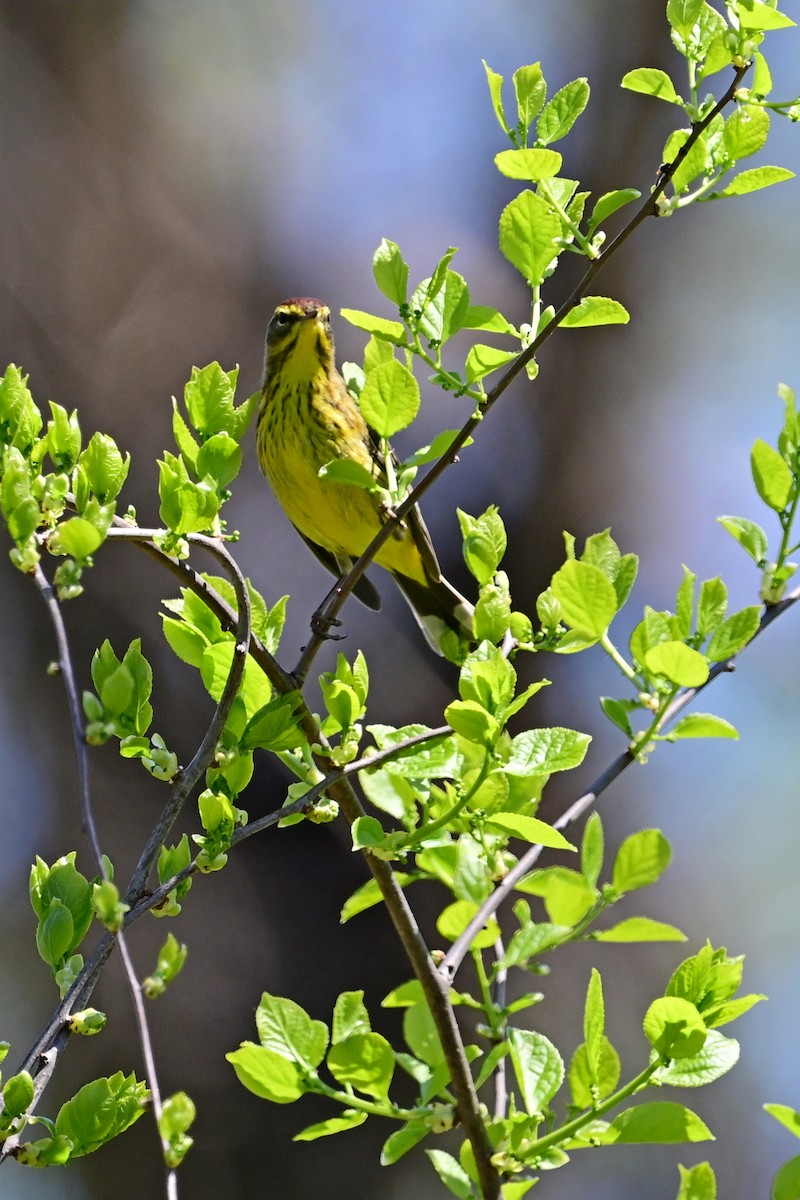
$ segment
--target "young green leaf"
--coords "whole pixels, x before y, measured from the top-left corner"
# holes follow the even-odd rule
[[[683,1142],[696,1142],[714,1139],[712,1133],[701,1119],[689,1109],[677,1103],[663,1101],[644,1104],[628,1109],[616,1117],[609,1128],[598,1137],[603,1144],[673,1144]]]
[[[716,1180],[714,1172],[708,1162],[703,1162],[687,1168],[679,1164],[680,1180],[680,1187],[676,1200],[716,1200],[717,1196]]]
[[[333,1045],[327,1056],[326,1063],[334,1078],[341,1084],[379,1099],[387,1098],[395,1066],[395,1056],[390,1044],[382,1035],[374,1032],[354,1033]]]
[[[570,130],[588,104],[590,93],[588,81],[583,77],[569,83],[559,90],[545,106],[540,115],[537,123],[536,136],[538,145],[547,145],[565,136]]]
[[[399,306],[404,304],[407,297],[409,270],[408,264],[404,261],[398,245],[392,241],[383,238],[373,257],[373,272],[377,286],[388,299]]]
[[[556,176],[561,169],[562,157],[558,152],[542,148],[522,148],[501,151],[495,157],[494,161],[499,171],[508,178],[536,182]]]
[[[768,539],[766,533],[761,526],[747,519],[729,516],[718,517],[719,522],[747,552],[757,565],[761,565],[766,558],[768,550]]]
[[[556,1094],[564,1080],[564,1064],[556,1047],[543,1035],[535,1031],[512,1028],[508,1032],[511,1060],[526,1110],[531,1116],[540,1113]]]
[[[573,628],[596,639],[606,631],[617,611],[617,599],[613,584],[599,567],[587,562],[571,559],[556,572],[551,581],[551,588],[561,607],[561,615],[564,622]]]
[[[765,165],[743,171],[732,180],[722,191],[710,193],[706,199],[711,200],[748,194],[796,177],[794,172],[782,167]]]
[[[500,249],[505,256],[520,272],[532,287],[536,287],[542,283],[545,273],[559,251],[555,240],[561,236],[561,222],[558,216],[541,196],[531,191],[527,190],[520,193],[503,211],[500,218],[499,231]]]
[[[359,400],[360,407],[366,421],[380,436],[390,437],[413,422],[418,412],[420,403],[420,389],[415,377],[407,367],[394,358],[381,364],[368,373]]]
[[[589,296],[583,298],[566,316],[561,323],[561,328],[578,328],[614,324],[627,324],[631,316],[620,302],[606,297],[594,296]]]
[[[793,491],[793,477],[791,469],[783,457],[777,450],[761,439],[757,439],[753,446],[751,454],[751,467],[754,482],[759,495],[766,505],[780,513],[788,503]]]
[[[655,68],[640,67],[630,71],[622,78],[621,85],[625,89],[653,96],[680,106],[683,102],[676,92],[672,81],[665,71]]]
[[[660,877],[669,864],[671,857],[671,847],[663,835],[658,829],[647,829],[631,835],[622,842],[614,863],[612,880],[615,891],[621,894],[651,885]]]

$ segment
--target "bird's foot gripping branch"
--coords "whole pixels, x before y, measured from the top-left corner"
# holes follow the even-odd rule
[[[239,843],[271,828],[291,846],[293,824],[344,817],[371,877],[342,905],[343,922],[382,902],[409,961],[409,972],[382,1001],[402,1016],[391,1039],[357,987],[339,995],[328,1023],[296,1001],[264,992],[256,1014],[257,1036],[227,1055],[241,1082],[262,1099],[286,1104],[313,1093],[330,1101],[332,1115],[301,1130],[302,1141],[351,1130],[373,1117],[391,1122],[382,1157],[391,1164],[422,1141],[444,1187],[463,1200],[519,1200],[544,1171],[567,1164],[570,1154],[612,1144],[698,1142],[711,1130],[680,1098],[682,1089],[713,1082],[735,1065],[739,1044],[722,1031],[763,997],[740,993],[743,960],[707,943],[681,963],[642,1013],[643,1033],[636,1061],[624,1065],[606,1033],[606,998],[625,982],[587,970],[579,1048],[565,1056],[532,1020],[557,950],[571,943],[607,944],[685,941],[675,924],[631,911],[630,898],[659,879],[671,860],[669,844],[658,828],[633,832],[608,854],[600,814],[592,811],[578,839],[565,836],[623,770],[669,741],[738,735],[727,720],[683,709],[799,594],[791,591],[800,482],[800,424],[792,391],[783,387],[784,419],[776,446],[756,441],[750,462],[756,491],[778,525],[777,545],[752,518],[720,518],[760,571],[755,603],[729,614],[725,583],[683,569],[672,610],[647,605],[624,645],[614,626],[636,582],[638,560],[602,530],[579,544],[567,535],[564,561],[539,597],[514,600],[504,561],[507,533],[496,507],[458,517],[473,595],[467,600],[444,581],[416,504],[458,454],[479,438],[481,423],[515,378],[537,378],[537,352],[555,331],[628,321],[620,302],[588,292],[600,269],[647,217],[676,214],[691,204],[734,197],[791,177],[782,167],[736,168],[766,143],[772,113],[797,116],[797,104],[774,103],[763,38],[792,24],[774,5],[734,0],[718,10],[703,0],[670,0],[667,11],[672,41],[687,62],[686,89],[650,67],[628,73],[623,86],[672,105],[679,117],[648,197],[626,186],[594,199],[565,175],[555,143],[567,135],[589,102],[589,84],[577,78],[550,97],[539,63],[514,73],[515,115],[508,115],[501,76],[486,68],[492,106],[508,147],[495,160],[504,177],[526,184],[499,217],[500,249],[531,289],[529,318],[518,326],[495,308],[474,304],[449,250],[416,288],[398,246],[384,239],[372,262],[377,285],[396,310],[390,318],[346,309],[342,315],[369,335],[362,363],[336,369],[328,308],[307,296],[280,304],[271,325],[262,391],[237,404],[237,371],[195,369],[173,417],[174,446],[158,464],[158,522],[143,528],[132,510],[117,511],[131,461],[105,433],[85,441],[77,415],[53,403],[46,423],[19,369],[10,366],[0,384],[0,506],[11,540],[11,561],[38,586],[52,618],[77,752],[83,814],[94,862],[84,875],[75,852],[34,864],[30,883],[38,949],[60,994],[53,1016],[2,1090],[1,1153],[26,1165],[53,1165],[95,1150],[152,1107],[173,1195],[176,1169],[191,1145],[192,1101],[182,1093],[161,1097],[143,1003],[174,983],[187,953],[171,932],[142,984],[130,969],[125,937],[144,914],[176,919],[196,879],[234,865]],[[174,654],[194,668],[216,707],[192,760],[181,766],[163,723],[153,732],[152,670],[138,638],[125,647],[104,639],[91,662],[92,689],[80,696],[62,609],[81,593],[92,561],[114,541],[143,551],[180,586],[164,603],[163,632]],[[377,609],[379,596],[365,573],[374,561],[395,576],[432,645],[455,665],[453,695],[438,724],[386,725],[369,706],[369,669],[362,651],[339,655],[319,677],[323,714],[310,711],[302,688],[350,593]],[[320,609],[308,644],[290,669],[281,643],[287,602],[270,583],[268,599],[241,575],[222,513],[242,463],[242,439],[257,413],[259,460],[290,520],[340,582]],[[548,780],[580,768],[591,738],[583,730],[523,723],[545,680],[540,655],[602,653],[615,684],[600,706],[621,736],[620,754],[553,824],[537,815]],[[88,1002],[115,946],[130,972],[148,1086],[121,1072],[89,1082],[49,1120],[38,1106],[65,1044],[75,1034],[99,1033],[105,1020]],[[132,863],[111,864],[94,820],[87,747],[111,741],[165,786],[164,809]],[[414,422],[421,400],[417,369],[465,402],[464,421],[401,460],[390,441]],[[257,752],[275,755],[297,779],[267,815],[251,821],[243,806]],[[544,294],[568,252],[586,259],[584,276],[557,309]],[[713,1170],[703,1163],[681,1171],[680,1198],[715,1196]],[[435,945],[424,939],[412,904],[438,895]],[[172,826],[196,792],[195,833],[175,839]],[[511,972],[541,980],[541,991],[507,987]],[[191,563],[198,550],[214,556],[214,573],[199,573]],[[373,673],[396,669],[390,650],[369,665]],[[723,71],[728,80],[718,97],[702,90]],[[773,1104],[775,1117],[792,1129],[792,1110]],[[36,1121],[46,1136],[29,1140]]]

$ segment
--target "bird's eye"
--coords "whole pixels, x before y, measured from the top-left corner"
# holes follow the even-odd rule
[[[284,328],[291,323],[291,315],[285,312],[278,312],[275,316],[275,323],[277,327]]]

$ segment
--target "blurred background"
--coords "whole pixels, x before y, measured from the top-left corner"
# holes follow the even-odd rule
[[[497,216],[516,190],[491,164],[503,141],[491,111],[481,58],[508,77],[520,65],[541,59],[551,93],[579,74],[589,76],[593,100],[563,148],[566,172],[598,195],[617,186],[650,187],[677,110],[619,89],[621,75],[637,65],[680,71],[659,4],[628,0],[507,0],[376,5],[364,0],[234,0],[0,0],[0,336],[3,358],[25,368],[36,400],[78,407],[85,436],[101,428],[134,456],[125,498],[146,524],[157,522],[155,458],[170,444],[171,395],[180,395],[193,363],[241,364],[241,399],[259,386],[264,328],[277,301],[299,293],[392,316],[373,286],[370,258],[382,235],[398,242],[420,280],[451,244],[476,303],[497,304],[516,322],[527,320],[525,288],[497,249]],[[623,641],[643,604],[671,607],[684,562],[703,576],[724,575],[734,608],[757,601],[758,574],[714,518],[728,512],[771,524],[749,481],[748,453],[755,436],[773,440],[782,420],[777,381],[799,385],[796,183],[645,225],[605,272],[598,290],[621,299],[633,314],[629,327],[561,334],[546,345],[536,386],[521,382],[490,415],[475,445],[426,500],[426,515],[448,576],[467,589],[454,511],[499,503],[510,532],[507,566],[517,607],[528,609],[563,557],[562,529],[582,537],[611,525],[619,545],[644,559]],[[569,1055],[581,1036],[582,999],[592,964],[604,975],[609,1029],[630,1075],[646,1062],[640,1019],[679,961],[709,939],[747,957],[744,988],[771,996],[741,1021],[742,1062],[708,1090],[678,1095],[710,1123],[719,1140],[710,1146],[611,1150],[582,1157],[538,1186],[544,1197],[672,1200],[678,1163],[712,1159],[723,1196],[764,1196],[777,1165],[796,1151],[791,1138],[760,1110],[764,1100],[800,1106],[795,992],[800,980],[800,879],[796,870],[800,786],[792,755],[800,709],[800,621],[787,615],[701,701],[740,727],[742,741],[667,746],[613,787],[600,804],[611,851],[633,829],[658,825],[674,843],[674,862],[661,884],[615,910],[673,921],[688,933],[688,946],[575,948],[558,955],[531,1020]],[[339,825],[274,831],[240,848],[226,872],[196,882],[175,933],[190,946],[184,974],[150,1010],[163,1091],[187,1090],[197,1103],[196,1144],[182,1169],[182,1195],[322,1200],[444,1194],[421,1153],[382,1170],[378,1150],[389,1130],[375,1126],[305,1146],[290,1136],[331,1110],[312,1104],[272,1107],[240,1089],[223,1054],[254,1034],[253,1013],[262,990],[290,996],[327,1021],[337,992],[362,986],[381,1029],[397,1038],[396,1014],[380,1014],[379,999],[409,973],[379,910],[339,927],[339,905],[366,876]],[[55,650],[44,608],[30,583],[7,565],[0,573],[0,811],[3,833],[0,855],[0,1035],[13,1043],[8,1065],[18,1062],[55,1005],[54,987],[35,951],[25,880],[36,852],[49,862],[73,847],[86,874],[94,872],[79,824],[74,762],[62,687],[44,671]],[[156,668],[156,728],[188,760],[212,711],[191,670],[170,657],[155,613],[173,585],[130,547],[104,548],[82,597],[65,609],[82,684],[88,687],[91,652],[108,635],[120,653],[136,635]],[[276,507],[250,453],[227,513],[242,565],[269,601],[292,594],[283,661],[290,667],[329,582]],[[347,652],[362,646],[373,666],[372,722],[440,721],[454,672],[429,654],[402,600],[382,580],[383,614],[347,605]],[[554,818],[622,748],[621,737],[599,714],[598,694],[622,695],[619,679],[600,653],[520,664],[522,679],[553,678],[529,719],[588,730],[595,738],[582,771],[549,787],[543,812]],[[153,1125],[145,1118],[128,1135],[68,1171],[29,1172],[6,1163],[0,1192],[15,1200],[110,1196],[160,1196],[164,1189]],[[103,844],[124,880],[165,796],[159,784],[108,747],[92,752],[94,795]],[[113,960],[95,997],[111,1018],[104,1037],[73,1044],[41,1107],[47,1113],[94,1075],[142,1069],[119,963]],[[467,416],[462,403],[430,391],[408,451]],[[771,37],[776,98],[798,94],[798,34]],[[244,802],[253,816],[280,805],[287,781],[262,763]],[[141,976],[149,973],[166,928],[142,921],[129,939]],[[767,161],[799,169],[797,129],[777,118]],[[364,337],[335,319],[340,359],[360,357]],[[575,276],[569,263],[549,299],[563,298]],[[418,897],[429,929],[438,896]],[[391,636],[392,675],[377,665]]]

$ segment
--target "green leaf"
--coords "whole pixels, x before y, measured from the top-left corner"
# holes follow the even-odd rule
[[[519,194],[503,211],[500,218],[499,231],[500,249],[505,256],[521,273],[533,288],[542,283],[548,268],[559,252],[555,240],[561,236],[561,221],[543,198],[534,192],[527,190]]]
[[[300,726],[297,711],[300,702],[297,693],[287,693],[276,697],[258,710],[248,722],[241,736],[239,749],[245,752],[258,747],[277,752],[294,750],[306,745],[306,736]]]
[[[615,891],[622,894],[648,886],[655,882],[667,868],[671,859],[671,849],[669,843],[658,829],[648,829],[639,831],[631,835],[622,842],[614,862],[612,882]]]
[[[718,518],[719,522],[747,552],[757,565],[761,565],[766,558],[768,550],[768,541],[766,533],[761,526],[744,518],[723,516]]]
[[[553,1098],[558,1091],[564,1079],[564,1064],[556,1047],[543,1035],[535,1031],[512,1028],[508,1031],[511,1059],[526,1111],[532,1116],[538,1114]]]
[[[461,430],[445,430],[437,434],[429,445],[423,447],[404,460],[404,466],[417,466],[437,460],[446,454],[459,434]],[[474,439],[468,438],[464,444],[464,448],[473,444]]]
[[[164,635],[168,643],[178,658],[194,667],[199,668],[203,654],[208,643],[202,635],[182,621],[162,614],[162,624]]]
[[[200,665],[201,677],[206,688],[213,699],[219,703],[230,673],[235,647],[233,638],[231,637],[206,648]],[[271,686],[265,674],[252,658],[248,657],[245,665],[243,679],[238,695],[244,705],[248,719],[268,703],[271,697]]]
[[[387,1097],[394,1071],[395,1055],[388,1041],[380,1034],[373,1032],[352,1034],[332,1046],[326,1060],[327,1066],[338,1083],[379,1099]]]
[[[100,433],[95,433],[86,448],[78,457],[78,468],[84,477],[90,490],[103,505],[109,503],[117,497],[127,477],[130,464],[130,455],[123,457],[112,438]]]
[[[593,932],[590,937],[596,941],[615,943],[677,941],[687,941],[685,934],[675,926],[645,917],[631,917],[620,922],[616,925],[604,930]]]
[[[507,537],[504,525],[496,507],[491,505],[479,518],[473,517],[459,509],[457,511],[463,542],[463,552],[466,565],[481,587],[490,582],[496,572],[505,552],[507,544]]]
[[[467,741],[488,747],[493,745],[501,733],[501,726],[495,718],[476,702],[471,700],[463,701],[459,700],[451,703],[445,710],[445,719],[457,733]]]
[[[770,1200],[798,1200],[800,1196],[800,1156],[796,1156],[785,1163],[778,1170],[772,1183],[770,1195]]]
[[[498,153],[494,160],[499,171],[508,178],[535,182],[556,176],[561,169],[562,157],[558,152],[541,148],[507,149]]]
[[[566,316],[561,323],[561,328],[574,328],[615,324],[627,324],[630,319],[629,313],[620,302],[606,297],[594,296],[589,296],[583,298]]]
[[[79,560],[84,559],[95,553],[104,540],[105,531],[98,528],[94,523],[82,517],[74,517],[60,524],[50,539],[49,545],[54,551],[70,555]],[[38,518],[38,506],[36,512]]]
[[[307,1069],[316,1068],[323,1059],[328,1041],[328,1028],[323,1022],[312,1019],[304,1009],[293,1001],[264,992],[256,1012],[256,1025],[261,1046],[294,1062]]]
[[[351,826],[352,847],[353,851],[381,845],[385,839],[386,835],[384,828],[376,818],[368,816],[357,817]]]
[[[356,1033],[363,1033],[370,1032],[371,1028],[369,1016],[363,1001],[363,990],[340,993],[335,1003],[332,1026],[331,1042],[335,1044]]]
[[[743,171],[738,175],[720,192],[714,192],[709,195],[710,200],[747,194],[796,177],[794,172],[782,167],[765,165]]]
[[[796,23],[771,5],[754,0],[745,0],[737,6],[737,13],[742,28],[758,31],[773,30],[794,27]]]
[[[672,683],[682,687],[699,687],[707,681],[709,672],[708,663],[705,656],[682,642],[669,640],[654,647],[645,654],[644,665],[648,671],[655,675],[664,677]]]
[[[408,264],[404,261],[398,245],[392,241],[383,238],[373,257],[373,272],[376,283],[381,292],[391,301],[399,306],[405,303],[407,297],[409,270]]]
[[[498,310],[489,306],[477,306],[469,305],[463,321],[463,327],[475,330],[518,336],[516,328]]]
[[[707,1161],[687,1168],[679,1164],[679,1168],[681,1184],[676,1200],[716,1200],[717,1194],[716,1181],[713,1169]]]
[[[474,344],[467,355],[465,370],[467,383],[470,384],[484,377],[518,357],[516,351],[506,351],[483,344]]]
[[[479,904],[469,900],[458,900],[444,907],[436,922],[437,931],[449,941],[455,942],[467,928],[479,909]],[[493,945],[500,935],[499,926],[494,918],[489,918],[486,924],[474,937],[471,943],[471,948],[485,948]]]
[[[443,1151],[437,1150],[427,1150],[426,1152],[436,1172],[447,1189],[461,1200],[471,1200],[474,1195],[470,1178],[455,1158]]]
[[[686,639],[691,635],[693,627],[694,599],[694,593],[696,581],[696,575],[683,565],[684,577],[678,588],[676,598],[676,609],[675,614],[677,626],[681,638]]]
[[[112,1076],[95,1080],[85,1085],[61,1107],[55,1121],[56,1134],[68,1138],[72,1144],[71,1157],[78,1157],[92,1152],[129,1128],[146,1110],[149,1094],[144,1083],[138,1082],[133,1074],[126,1077],[120,1071]]]
[[[672,81],[665,71],[655,68],[640,67],[630,71],[622,78],[621,85],[624,89],[653,96],[674,104],[682,105],[682,101],[676,92]]]
[[[735,1066],[739,1058],[740,1050],[738,1042],[733,1039],[727,1038],[715,1030],[709,1030],[702,1048],[695,1054],[686,1056],[682,1055],[666,1065],[659,1067],[653,1077],[654,1083],[679,1087],[698,1087],[707,1085],[720,1078]]]
[[[709,737],[724,738],[738,740],[739,735],[735,727],[722,718],[710,714],[700,713],[691,713],[679,720],[670,732],[670,736],[683,739]]]
[[[209,475],[218,490],[225,490],[239,473],[242,462],[242,451],[235,439],[225,432],[220,432],[211,436],[200,448],[196,461],[196,472],[201,479]]]
[[[359,398],[359,406],[366,421],[380,436],[390,437],[410,424],[418,413],[420,402],[419,386],[412,372],[393,357],[369,372]]]
[[[691,33],[695,24],[699,19],[703,6],[703,0],[668,0],[667,7],[667,18],[670,25],[675,32],[685,38]]]
[[[519,125],[524,134],[541,110],[546,96],[546,84],[539,62],[521,67],[515,71],[512,77],[516,96]]]
[[[583,1025],[587,1059],[592,1082],[595,1086],[599,1083],[601,1065],[605,1043],[605,1010],[601,976],[596,968],[592,968],[584,1009],[584,1021]]]
[[[409,747],[386,764],[386,769],[392,774],[419,781],[430,778],[449,778],[455,773],[458,757],[458,747],[451,735],[444,735],[418,746]],[[386,749],[419,734],[430,732],[426,725],[411,725],[398,728],[376,724],[367,727],[380,750]]]
[[[403,1035],[408,1046],[416,1057],[434,1069],[444,1063],[444,1052],[427,1003],[423,1002],[413,1004],[405,1008],[403,1016]]]
[[[493,107],[498,122],[505,133],[509,134],[509,128],[505,117],[502,99],[502,94],[503,76],[491,69],[488,65],[485,60],[482,60],[486,75]]]
[[[60,900],[55,898],[50,903],[37,928],[36,937],[37,949],[42,959],[52,968],[58,968],[76,945],[73,917],[68,907]]]
[[[698,606],[697,631],[703,639],[715,631],[724,621],[727,610],[728,597],[726,584],[718,576],[704,581],[701,586]]]
[[[750,606],[732,615],[717,628],[712,637],[706,652],[712,662],[724,661],[736,654],[754,637],[760,627],[761,609],[757,606]]]
[[[370,879],[353,893],[343,905],[340,914],[340,923],[344,924],[358,914],[382,902],[383,898],[375,879]],[[395,879],[402,888],[415,880],[416,876],[408,873],[395,872]]]
[[[571,931],[569,925],[558,925],[546,922],[537,923],[532,922],[519,928],[512,937],[503,956],[497,964],[499,970],[519,964],[525,964],[532,958],[538,957],[552,947],[557,945],[567,937]],[[524,879],[516,889],[524,892],[526,888]]]
[[[517,890],[542,897],[550,920],[556,925],[569,928],[580,922],[598,900],[598,890],[589,884],[581,873],[564,867],[556,866],[533,871],[517,884]]]
[[[766,109],[756,105],[740,105],[725,123],[723,140],[725,149],[732,162],[754,154],[762,148],[767,140],[770,127],[770,118]]]
[[[301,1097],[307,1088],[297,1064],[277,1052],[251,1042],[243,1042],[238,1050],[228,1053],[225,1057],[233,1066],[239,1081],[255,1095],[279,1104],[292,1103]]]
[[[786,1105],[774,1103],[765,1103],[763,1106],[764,1110],[771,1115],[797,1138],[800,1139],[800,1114],[794,1109]]]
[[[754,482],[759,495],[766,505],[780,513],[788,504],[793,492],[793,477],[791,469],[781,454],[773,447],[761,439],[757,439],[753,446],[751,454],[751,467]]]
[[[511,775],[549,774],[556,771],[569,770],[577,766],[582,762],[591,739],[589,735],[560,727],[527,730],[512,739],[509,757],[503,766],[504,771]]]
[[[617,598],[613,584],[600,568],[590,563],[569,559],[553,576],[551,584],[552,589],[561,606],[562,619],[569,626],[596,639],[606,631],[617,611]]]
[[[648,1009],[643,1024],[645,1035],[659,1055],[674,1059],[686,1059],[695,1057],[704,1046],[708,1033],[706,1026],[695,1005],[688,1000],[673,996],[666,996],[655,999]]]
[[[619,700],[607,697],[600,697],[600,704],[603,712],[628,738],[633,739],[633,729],[628,715],[632,707],[632,702]]]
[[[560,832],[547,823],[536,818],[514,813],[499,812],[491,815],[486,822],[491,826],[503,829],[514,836],[536,845],[541,845],[556,849],[575,851],[576,849]]]
[[[407,340],[405,328],[401,322],[379,317],[360,310],[345,308],[340,310],[340,315],[352,325],[369,333],[380,340],[387,341],[398,346],[404,346]]]
[[[469,307],[469,290],[463,276],[448,268],[441,275],[437,283],[437,275],[423,281],[415,291],[410,302],[412,309],[423,311],[419,321],[419,332],[432,344],[442,344],[460,330]]]
[[[587,820],[582,837],[580,850],[581,856],[581,870],[588,884],[592,887],[596,886],[602,868],[604,856],[604,835],[602,823],[599,813],[593,811]]]
[[[703,1121],[694,1113],[680,1104],[662,1101],[644,1104],[628,1109],[617,1116],[606,1132],[599,1139],[605,1144],[641,1144],[645,1143],[668,1144],[713,1140],[713,1136]]]
[[[380,1158],[381,1165],[392,1165],[412,1149],[422,1140],[432,1132],[430,1126],[424,1122],[409,1122],[390,1136],[383,1145]]]
[[[563,137],[568,133],[588,104],[590,93],[588,80],[582,77],[569,83],[559,90],[545,106],[537,123],[536,136],[538,145],[546,145]]]
[[[346,1108],[340,1116],[331,1118],[307,1127],[293,1136],[292,1141],[310,1141],[350,1130],[359,1126],[365,1122],[367,1118],[366,1113]]]
[[[597,228],[610,216],[624,206],[640,198],[642,192],[632,188],[618,189],[602,195],[596,203],[589,218],[588,225],[588,230],[590,234]]]
[[[577,1108],[593,1108],[598,1100],[602,1100],[611,1095],[616,1088],[620,1078],[621,1066],[619,1056],[608,1038],[603,1036],[598,1065],[595,1075],[590,1071],[586,1046],[582,1044],[577,1048],[571,1062],[568,1077],[573,1103]]]

